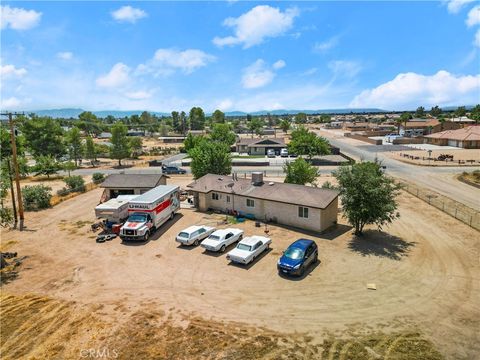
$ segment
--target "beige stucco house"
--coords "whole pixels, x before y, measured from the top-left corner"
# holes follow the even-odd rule
[[[316,232],[322,232],[337,223],[338,203],[338,192],[334,190],[324,189],[307,186],[274,182],[264,182],[262,173],[252,173],[252,179],[208,174],[188,185],[189,192],[194,195],[194,204],[200,211],[215,210],[227,213],[237,213],[253,217],[262,221],[272,222]]]

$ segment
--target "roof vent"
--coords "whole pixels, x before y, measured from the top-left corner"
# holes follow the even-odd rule
[[[272,186],[274,185],[274,182],[268,182],[270,183],[267,185]]]
[[[252,172],[252,182],[254,186],[259,186],[263,184],[263,172]]]

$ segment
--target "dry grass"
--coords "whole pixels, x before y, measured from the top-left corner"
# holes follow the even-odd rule
[[[77,303],[64,301],[33,295],[16,296],[12,295],[3,295],[0,299],[0,315],[2,319],[2,335],[0,342],[3,359],[30,358],[34,359],[55,358],[63,359],[79,357],[82,350],[93,349],[118,354],[118,359],[284,359],[369,359],[373,354],[385,359],[420,359],[425,360],[442,359],[441,355],[433,348],[431,343],[417,333],[376,334],[353,339],[341,339],[330,337],[321,344],[315,344],[310,337],[302,335],[287,335],[263,329],[249,327],[242,324],[210,321],[199,318],[183,318],[183,325],[172,321],[169,316],[158,310],[133,312],[125,321],[117,321],[114,315],[106,319],[103,307],[91,305],[80,307]]]

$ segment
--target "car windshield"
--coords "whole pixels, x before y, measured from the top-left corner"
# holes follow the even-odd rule
[[[294,260],[303,258],[304,254],[304,253],[301,249],[297,248],[289,248],[285,251],[284,256],[290,258]]]
[[[132,214],[128,219],[129,222],[146,222],[146,215],[144,214]]]
[[[177,235],[180,237],[185,238],[189,238],[189,233],[185,232],[181,232]]]
[[[251,247],[250,245],[242,244],[241,243],[237,245],[237,248],[241,250],[251,251]]]
[[[217,241],[221,240],[221,237],[217,235],[211,235],[210,234],[209,239]]]

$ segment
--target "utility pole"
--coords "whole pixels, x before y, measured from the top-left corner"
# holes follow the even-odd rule
[[[8,116],[10,129],[10,134],[12,150],[12,159],[15,176],[16,187],[19,218],[19,230],[22,231],[24,224],[24,211],[21,191],[19,173],[19,169],[17,159],[17,153],[13,115],[17,116],[18,115],[22,115],[24,114],[7,112],[5,113],[1,113],[0,115],[4,116]]]

